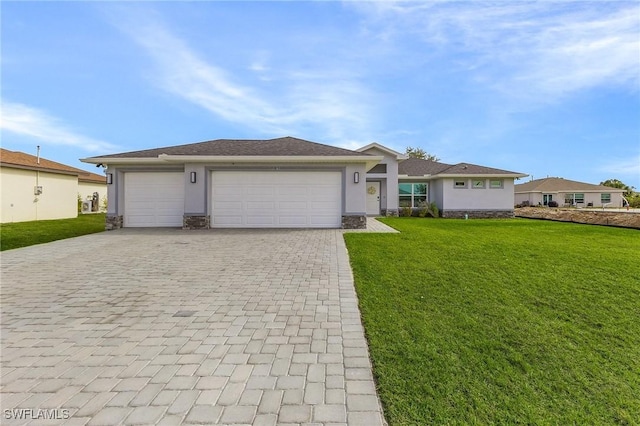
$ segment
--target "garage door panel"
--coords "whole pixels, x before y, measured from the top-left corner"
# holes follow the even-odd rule
[[[212,173],[212,202],[211,227],[329,227],[336,228],[341,226],[342,176],[340,172],[319,172],[289,171],[249,172],[221,171]],[[242,203],[232,205],[231,201],[237,201],[242,198]]]
[[[124,227],[167,227],[182,226],[184,209],[184,172],[129,172],[124,174],[125,186]]]

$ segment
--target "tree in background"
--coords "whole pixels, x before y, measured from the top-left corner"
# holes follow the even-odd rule
[[[430,154],[425,151],[424,149],[420,148],[407,147],[405,153],[407,155],[412,158],[418,158],[433,161],[440,161],[440,159],[435,155]]]
[[[600,183],[600,185],[625,190],[624,197],[628,200],[630,207],[636,208],[640,207],[640,194],[635,192],[635,187],[624,184],[623,182],[617,179],[608,179]]]

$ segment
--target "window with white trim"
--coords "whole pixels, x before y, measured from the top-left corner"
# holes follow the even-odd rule
[[[465,180],[454,180],[454,188],[462,189],[467,187],[467,181]]]
[[[494,189],[501,189],[504,187],[503,180],[501,179],[491,179],[489,184],[489,188]]]
[[[483,179],[476,179],[472,180],[472,188],[477,189],[484,189],[485,187],[485,180]]]
[[[576,204],[584,204],[584,193],[568,193],[566,194],[565,195],[565,204],[575,205]]]
[[[399,207],[420,207],[420,203],[427,203],[427,183],[399,183]]]
[[[607,203],[611,203],[611,194],[609,193],[601,193],[601,203],[603,204]]]

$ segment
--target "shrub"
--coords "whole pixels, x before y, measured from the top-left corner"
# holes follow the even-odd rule
[[[430,203],[428,208],[428,212],[432,217],[437,218],[439,217],[439,209],[434,201],[431,203]]]
[[[412,215],[412,208],[410,207],[401,207],[399,213],[400,216],[405,217],[411,217]]]
[[[549,206],[547,207],[558,207],[558,202],[556,201],[549,201],[547,205]]]
[[[419,203],[419,205],[418,216],[422,218],[426,217],[429,212],[429,204],[425,201],[423,201]]]

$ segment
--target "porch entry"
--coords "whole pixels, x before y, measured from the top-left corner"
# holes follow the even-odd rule
[[[366,200],[366,211],[367,215],[380,215],[380,182],[366,182],[367,199]]]

